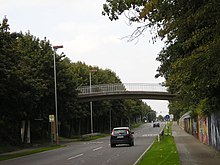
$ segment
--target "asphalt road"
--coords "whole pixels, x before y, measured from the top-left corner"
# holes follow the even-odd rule
[[[54,150],[52,150],[35,154],[18,158],[13,159],[0,162],[0,165],[60,165],[118,165],[133,165],[152,143],[155,138],[156,134],[158,134],[162,128],[162,124],[160,128],[153,128],[151,124],[147,123],[140,127],[133,130],[131,130],[135,132],[134,137],[134,146],[130,147],[126,145],[120,145],[111,149],[109,142],[109,137],[98,139],[93,141],[85,142],[79,142],[69,143],[66,147]]]

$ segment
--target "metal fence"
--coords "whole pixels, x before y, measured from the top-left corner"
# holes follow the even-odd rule
[[[91,87],[89,86],[83,86],[78,88],[79,94],[80,95],[94,93],[111,92],[131,91],[140,91],[157,92],[168,92],[166,87],[161,85],[162,84],[146,83],[126,83],[124,84],[108,84],[92,85]]]

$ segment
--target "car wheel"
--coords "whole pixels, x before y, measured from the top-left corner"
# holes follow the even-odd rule
[[[132,142],[128,145],[130,146],[134,146],[134,142]]]
[[[115,147],[116,145],[115,144],[111,144],[111,147]]]

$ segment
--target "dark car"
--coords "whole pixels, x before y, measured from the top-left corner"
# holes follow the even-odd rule
[[[160,127],[160,125],[159,121],[154,121],[153,123],[153,127]]]
[[[129,144],[131,146],[135,145],[134,144],[134,138],[133,136],[134,132],[131,132],[129,128],[130,127],[117,127],[113,129],[111,134],[110,141],[111,147],[114,147],[118,144]]]

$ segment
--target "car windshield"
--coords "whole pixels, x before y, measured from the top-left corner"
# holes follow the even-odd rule
[[[128,130],[124,129],[115,129],[113,132],[114,135],[124,135],[128,134]]]

